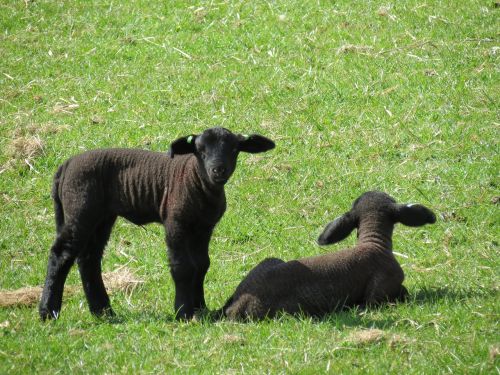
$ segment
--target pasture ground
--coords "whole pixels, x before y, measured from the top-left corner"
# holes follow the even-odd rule
[[[103,260],[105,272],[125,265],[146,282],[131,294],[113,293],[112,304],[119,317],[113,322],[99,321],[90,316],[82,292],[66,297],[59,321],[41,324],[35,308],[0,309],[0,373],[178,373],[407,373],[499,373],[498,288],[499,262],[499,72],[498,1],[338,1],[90,1],[3,0],[0,11],[0,290],[43,284],[48,252],[55,235],[50,185],[58,165],[75,153],[99,147],[133,147],[166,151],[174,138],[219,125],[244,133],[259,132],[276,140],[277,149],[262,155],[241,155],[236,173],[227,186],[228,210],[215,231],[211,245],[211,265],[206,282],[207,306],[218,309],[248,271],[265,257],[276,256],[287,260],[336,250],[354,244],[355,234],[342,243],[320,249],[314,242],[325,224],[348,209],[355,198],[366,190],[385,190],[401,202],[420,202],[436,210],[438,223],[420,229],[397,226],[394,241],[411,296],[408,303],[366,311],[347,311],[319,320],[288,317],[257,323],[210,322],[205,320],[182,323],[173,321],[173,284],[168,269],[162,228],[154,224],[141,229],[122,220],[117,223]],[[79,285],[78,271],[73,269],[67,284]]]

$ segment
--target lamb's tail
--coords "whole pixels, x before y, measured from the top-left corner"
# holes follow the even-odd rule
[[[64,212],[62,203],[60,198],[59,189],[60,183],[62,182],[63,172],[65,168],[65,163],[58,168],[58,169],[54,177],[51,195],[54,201],[55,218],[56,226],[57,233],[60,233],[64,224]]]

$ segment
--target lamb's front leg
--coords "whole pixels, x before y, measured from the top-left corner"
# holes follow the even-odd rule
[[[403,270],[392,271],[388,272],[381,271],[375,274],[369,282],[366,289],[363,303],[370,305],[377,305],[386,302],[396,302],[404,299],[404,298],[407,293],[406,289],[402,284],[404,277]]]
[[[176,314],[176,319],[189,319],[193,317],[194,313],[194,308],[192,300],[192,295],[193,293],[192,286],[195,273],[195,269],[189,258],[188,254],[181,252],[183,251],[171,250],[169,246],[169,257],[171,274],[174,280],[175,288],[175,296],[174,307]]]
[[[401,285],[401,287],[398,295],[395,300],[395,302],[403,302],[407,301],[409,295],[408,291],[404,285]]]
[[[213,226],[209,226],[191,225],[188,231],[190,234],[187,240],[186,245],[191,263],[194,267],[194,274],[191,286],[191,300],[194,311],[206,308],[205,298],[204,297],[204,279],[210,265],[209,253],[209,244],[213,230]]]
[[[193,296],[193,286],[196,270],[193,260],[190,254],[189,247],[190,240],[189,239],[192,235],[186,227],[178,223],[170,223],[165,225],[167,233],[167,243],[170,269],[175,285],[175,299],[174,306],[176,314],[176,319],[190,319],[194,315]]]
[[[204,282],[205,276],[208,270],[210,263],[208,252],[204,252],[197,254],[193,257],[195,265],[195,275],[193,279],[192,286],[192,302],[194,310],[201,310],[205,308],[206,304],[204,296]]]
[[[204,309],[206,306],[204,295],[204,279],[210,265],[209,253],[209,243],[212,235],[213,227],[200,227],[193,230],[190,246],[190,256],[195,268],[195,274],[193,279],[192,288],[193,293],[192,297],[193,309],[198,310]]]

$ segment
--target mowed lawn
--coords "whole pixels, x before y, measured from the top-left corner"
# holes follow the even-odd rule
[[[59,373],[237,373],[364,374],[499,373],[499,171],[499,62],[500,50],[498,1],[375,1],[87,1],[3,0],[0,4],[0,290],[42,285],[55,229],[50,193],[53,174],[64,160],[84,150],[105,147],[128,147],[167,151],[171,140],[215,126],[223,126],[240,133],[260,133],[276,141],[276,150],[260,155],[241,154],[235,174],[226,187],[228,209],[215,231],[210,247],[211,265],[205,285],[208,308],[218,309],[248,271],[265,257],[274,256],[287,260],[335,251],[355,243],[355,233],[338,245],[319,247],[315,240],[325,225],[346,210],[362,192],[376,189],[388,192],[400,202],[422,203],[436,211],[438,223],[420,228],[396,227],[393,245],[405,273],[410,302],[371,310],[336,313],[320,320],[286,316],[258,323],[211,322],[203,319],[184,324],[173,320],[173,282],[169,274],[162,226],[138,227],[119,219],[102,262],[105,272],[125,266],[145,282],[131,293],[116,292],[110,297],[118,318],[110,322],[97,320],[89,314],[76,267],[71,272],[66,285],[76,285],[78,292],[65,298],[60,320],[41,324],[36,307],[0,308],[0,374]]]

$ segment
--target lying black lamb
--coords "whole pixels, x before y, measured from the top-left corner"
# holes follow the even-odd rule
[[[436,218],[433,212],[424,206],[417,204],[397,204],[393,198],[382,192],[372,191],[364,194],[355,201],[351,210],[328,224],[318,240],[319,245],[331,244],[343,240],[356,228],[358,235],[358,242],[355,247],[323,255],[284,262],[277,258],[269,258],[264,260],[249,272],[222,309],[215,314],[238,320],[251,319],[261,319],[275,316],[278,312],[299,313],[320,316],[344,307],[360,306],[401,300],[406,298],[408,292],[403,285],[404,273],[392,252],[392,234],[396,222],[412,227],[435,223]]]
[[[113,314],[108,296],[102,280],[101,263],[103,252],[117,217],[121,216],[138,225],[155,222],[164,224],[171,271],[175,285],[175,309],[178,319],[190,319],[196,310],[205,307],[203,284],[209,265],[208,248],[213,229],[226,210],[224,186],[234,171],[239,152],[259,153],[273,149],[276,145],[268,138],[255,134],[248,136],[233,133],[223,128],[211,128],[198,135],[192,135],[180,138],[171,144],[170,154],[132,149],[104,149],[91,151],[72,157],[59,167],[54,179],[52,194],[54,200],[57,236],[50,252],[47,274],[39,309],[42,320],[59,317],[65,280],[72,265],[77,260],[84,289],[90,310],[95,315]]]

